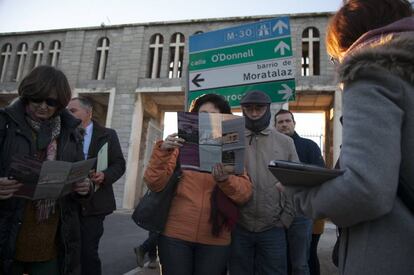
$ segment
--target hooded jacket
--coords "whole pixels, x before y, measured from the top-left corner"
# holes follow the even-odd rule
[[[341,238],[339,256],[339,268],[341,274],[352,275],[413,274],[414,264],[412,256],[414,252],[414,216],[397,195],[397,190],[400,178],[413,185],[414,179],[414,18],[410,17],[396,22],[382,29],[372,31],[364,35],[349,49],[339,70],[340,80],[344,85],[343,100],[343,139],[340,162],[341,168],[345,170],[344,174],[317,187],[296,190],[295,201],[303,213],[314,218],[329,218],[337,225],[344,228]]]
[[[24,154],[33,156],[36,152],[36,146],[32,136],[32,132],[24,117],[25,108],[21,100],[19,99],[0,112],[0,177],[4,177],[10,163],[10,159],[15,153]],[[72,193],[59,199],[60,221],[59,225],[58,256],[61,275],[75,275],[80,274],[80,227],[78,214],[80,210],[80,206],[77,200],[82,200],[82,196]],[[0,200],[0,274],[5,275],[11,274],[11,268],[15,254],[16,242],[22,222],[25,207],[27,200],[23,198],[13,197],[9,199]],[[61,160],[73,162],[83,159],[82,145],[81,140],[82,138],[77,129],[80,121],[75,118],[64,109],[60,115],[62,124],[61,131],[58,141],[58,145],[57,160]]]

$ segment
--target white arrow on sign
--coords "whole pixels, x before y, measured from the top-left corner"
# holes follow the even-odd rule
[[[279,90],[278,93],[278,94],[283,95],[282,99],[287,101],[292,96],[293,90],[286,84],[282,84],[283,90]]]
[[[277,29],[280,35],[281,33],[282,35],[284,27],[285,28],[288,29],[288,25],[281,20],[278,20],[276,24],[274,26],[272,30],[273,30],[274,33]]]
[[[282,58],[265,60],[234,65],[202,70],[192,71],[189,72],[189,90],[193,91],[209,89],[221,87],[226,87],[238,85],[245,85],[263,82],[287,80],[294,78],[294,66],[293,57],[288,58]]]
[[[283,41],[282,41],[274,48],[274,52],[277,53],[279,50],[281,55],[285,55],[285,50],[290,50],[290,48],[288,44],[287,44]]]

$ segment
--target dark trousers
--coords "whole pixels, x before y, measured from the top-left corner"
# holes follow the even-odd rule
[[[168,237],[159,234],[158,243],[159,257],[162,270],[162,274],[169,275],[221,275],[225,268],[230,254],[230,246],[208,245],[190,242]]]
[[[101,275],[101,262],[99,258],[98,250],[100,238],[102,237],[104,230],[103,223],[106,215],[98,215],[94,216],[80,216],[81,230],[81,261],[82,275]]]
[[[320,275],[320,265],[317,252],[318,244],[321,234],[313,234],[312,237],[312,239],[310,251],[309,265],[310,271],[310,275]]]
[[[22,262],[14,260],[12,270],[12,275],[22,275],[26,274],[35,275],[58,275],[60,274],[59,269],[58,262],[57,258],[52,260],[43,262]],[[0,274],[2,274],[1,272],[0,270]]]
[[[152,259],[156,259],[157,255],[157,248],[158,238],[159,234],[154,232],[149,232],[148,235],[148,237],[140,246],[145,253],[148,253],[149,258]]]

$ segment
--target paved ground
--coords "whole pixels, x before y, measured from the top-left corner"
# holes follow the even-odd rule
[[[135,255],[132,249],[147,238],[147,232],[136,226],[131,219],[132,211],[120,210],[106,218],[105,223],[105,230],[100,247],[100,252],[103,268],[103,275],[159,275],[159,269],[153,270],[144,267],[143,269],[137,267],[135,260]],[[332,265],[330,257],[333,245],[336,239],[335,227],[332,225],[327,225],[325,232],[322,236],[319,245],[319,256],[321,263],[321,275],[338,275],[336,268]]]

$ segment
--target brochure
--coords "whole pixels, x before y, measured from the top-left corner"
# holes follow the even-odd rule
[[[182,169],[189,169],[201,171],[211,172],[213,166],[217,163],[223,163],[228,172],[232,174],[242,174],[244,170],[244,159],[245,137],[244,139],[245,124],[244,117],[227,114],[209,113],[199,113],[179,112],[177,116],[178,120],[178,135],[186,141],[180,149],[180,161]]]
[[[78,182],[83,181],[88,175],[90,170],[94,165],[96,161],[96,158],[94,158],[77,162],[53,161],[46,161],[42,162],[28,156],[13,156],[8,175],[8,177],[16,180],[24,185],[14,194],[14,196],[27,198],[32,200],[45,199],[56,199],[69,193],[72,191],[72,184]]]

